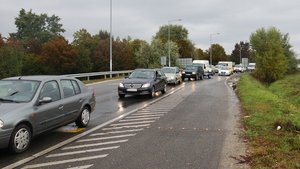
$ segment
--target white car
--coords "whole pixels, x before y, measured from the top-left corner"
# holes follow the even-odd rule
[[[244,66],[242,65],[235,65],[233,69],[234,72],[241,72],[241,73],[245,71],[246,70]]]
[[[221,76],[230,76],[232,72],[230,69],[231,68],[226,67],[223,67],[219,68],[219,70],[218,75]]]

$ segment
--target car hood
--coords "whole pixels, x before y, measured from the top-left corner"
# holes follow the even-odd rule
[[[175,74],[173,73],[165,73],[165,76],[170,78],[171,77],[175,77]]]
[[[20,109],[26,105],[27,104],[29,103],[10,103],[0,102],[0,118],[7,114],[8,113],[12,113],[10,112],[16,111]]]
[[[121,82],[125,84],[132,83],[144,84],[145,83],[152,82],[153,80],[154,79],[149,79],[135,78],[129,78],[131,79],[127,78],[129,79],[125,79]]]

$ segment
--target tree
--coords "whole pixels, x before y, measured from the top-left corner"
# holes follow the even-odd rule
[[[13,46],[6,45],[1,47],[0,48],[0,79],[13,76],[17,76],[21,75],[22,71],[22,65],[23,67],[22,61],[23,55],[24,57],[24,52],[20,50],[19,50]]]
[[[250,57],[250,44],[247,42],[245,42],[241,41],[240,43],[236,43],[235,46],[234,51],[233,49],[232,53],[230,57],[230,60],[236,63],[236,64],[240,64],[241,61],[240,60],[241,58],[240,57],[244,58],[248,58],[250,62],[254,60]]]
[[[165,25],[161,27],[154,37],[154,39],[160,39],[163,44],[166,44],[170,38],[170,41],[172,41],[176,43],[179,50],[180,57],[186,58],[187,57],[193,57],[194,51],[195,48],[193,43],[188,39],[188,30],[182,26],[180,25],[175,25],[169,24],[171,25]],[[170,32],[170,37],[169,35],[169,30]]]
[[[137,68],[148,68],[150,65],[150,60],[149,62],[151,55],[151,48],[149,44],[147,43],[141,43],[141,47],[139,49],[135,54],[138,59],[136,60],[137,62]]]
[[[290,45],[289,40],[289,35],[287,34],[282,34],[282,45],[284,49],[284,54],[286,57],[288,65],[287,73],[291,73],[289,74],[296,72],[297,68],[297,60],[295,56],[296,56],[295,52],[292,49],[292,45]]]
[[[116,40],[113,44],[113,64],[114,70],[131,70],[135,68],[135,66],[133,50],[130,45],[128,41],[129,40],[123,39],[122,41],[120,40]]]
[[[72,44],[74,48],[77,52],[76,53],[78,54],[75,59],[76,65],[78,65],[77,68],[74,73],[81,73],[88,72],[92,71],[92,64],[91,57],[93,46],[93,39],[90,33],[88,33],[86,29],[81,29],[73,34],[74,39],[72,43]],[[79,66],[79,65],[83,65],[84,66]]]
[[[179,49],[176,43],[171,41],[170,42],[170,52],[171,66],[179,66],[178,59],[180,55],[179,53]],[[164,47],[164,50],[162,56],[166,56],[167,58],[166,60],[168,66],[169,60],[169,56],[168,58],[169,51],[168,53],[169,47],[169,43],[166,43]]]
[[[250,43],[254,52],[255,62],[256,60],[256,65],[255,76],[259,79],[269,84],[283,77],[287,71],[288,65],[284,52],[282,37],[282,35],[280,31],[274,27],[268,29],[262,28],[251,34],[250,39]]]
[[[46,14],[37,15],[30,10],[31,11],[27,12],[23,9],[21,9],[19,13],[19,15],[15,20],[15,24],[17,28],[17,32],[15,33],[11,33],[10,36],[17,39],[22,40],[26,42],[29,40],[35,39],[39,41],[40,43],[44,43],[51,39],[52,38],[59,36],[65,31],[62,27],[62,24],[59,23],[60,19],[60,18],[54,15],[50,16],[50,17]]]
[[[196,48],[198,49],[195,49],[195,55],[194,59],[199,60],[209,60],[209,55],[200,48]]]
[[[212,44],[211,49],[210,51],[210,48],[207,52],[209,57],[210,57],[210,53],[212,50],[212,64],[215,65],[220,61],[228,61],[229,59],[230,58],[226,55],[225,50],[221,45],[217,44]]]
[[[166,25],[162,26],[156,34],[154,38],[156,39],[160,39],[163,43],[166,43],[168,40],[169,36],[169,29],[170,31],[170,41],[173,41],[177,43],[179,40],[183,40],[188,39],[188,30],[182,26],[180,25],[175,25],[169,24],[171,25]]]
[[[68,74],[72,73],[76,71],[76,66],[86,66],[84,65],[76,65],[75,58],[77,54],[75,50],[72,47],[63,37],[59,37],[54,39],[53,39],[43,45],[43,49],[42,53],[41,62],[45,67],[44,72],[42,73],[49,74],[58,74],[56,75],[63,74]]]

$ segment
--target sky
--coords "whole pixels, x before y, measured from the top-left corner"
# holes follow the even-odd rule
[[[150,42],[153,37],[162,25],[167,25],[170,20],[170,24],[180,24],[188,30],[189,34],[189,39],[199,48],[206,51],[210,45],[210,34],[212,43],[217,43],[223,46],[227,54],[231,54],[235,44],[241,41],[249,41],[250,34],[261,28],[266,28],[275,27],[285,34],[288,33],[290,38],[290,43],[300,59],[300,0],[112,0],[112,33],[114,37],[126,38],[128,37],[142,39]],[[73,39],[73,33],[83,28],[93,35],[98,33],[101,29],[109,31],[110,27],[110,0],[51,0],[47,1],[41,0],[1,0],[0,13],[0,32],[5,38],[10,33],[16,32],[15,19],[22,8],[29,12],[30,8],[36,14],[46,13],[48,16],[55,15],[62,19],[60,22],[66,31],[63,35],[71,42]],[[173,21],[178,19],[182,21]]]

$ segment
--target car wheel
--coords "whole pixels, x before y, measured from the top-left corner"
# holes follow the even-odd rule
[[[162,91],[161,90],[162,94],[165,94],[167,90],[167,85],[165,84],[164,83],[164,87]]]
[[[203,73],[200,77],[201,80],[205,79],[204,78]]]
[[[77,118],[76,122],[75,122],[78,127],[82,128],[87,126],[90,120],[90,111],[88,107],[84,107],[80,114],[81,115]]]
[[[125,98],[125,94],[119,94],[119,98]]]
[[[151,98],[155,97],[155,88],[153,86],[151,92],[149,95],[150,99]]]
[[[32,138],[32,134],[30,129],[27,125],[23,124],[17,126],[14,130],[11,136],[10,142],[9,145],[10,150],[14,153],[21,153],[27,150],[31,142]]]

